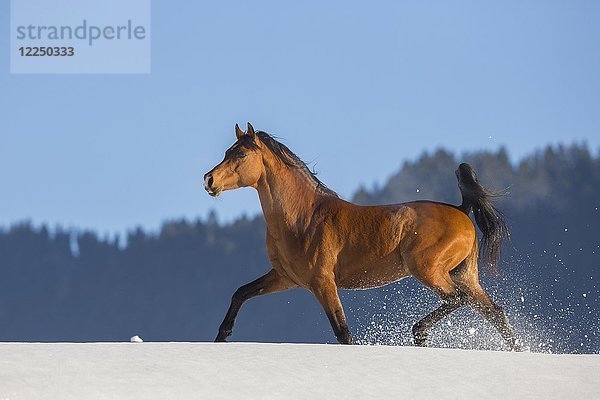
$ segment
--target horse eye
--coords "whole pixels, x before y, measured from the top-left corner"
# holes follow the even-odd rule
[[[239,158],[243,158],[246,157],[246,153],[240,151],[237,155],[238,155]]]

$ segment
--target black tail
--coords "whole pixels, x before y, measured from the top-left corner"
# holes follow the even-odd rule
[[[479,183],[474,170],[469,164],[461,163],[456,171],[459,187],[463,198],[463,202],[459,207],[462,211],[468,214],[472,209],[477,225],[483,234],[480,249],[482,260],[496,270],[500,257],[500,252],[502,243],[510,238],[509,230],[502,214],[492,203],[492,199],[506,195],[506,191],[502,192],[494,192],[484,188]]]

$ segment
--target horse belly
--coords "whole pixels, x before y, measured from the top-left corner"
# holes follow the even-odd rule
[[[372,260],[341,265],[336,271],[336,283],[339,288],[355,290],[374,288],[384,286],[410,276],[408,269],[403,264],[401,259],[395,253],[379,260]]]

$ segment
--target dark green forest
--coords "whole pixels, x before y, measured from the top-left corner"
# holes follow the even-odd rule
[[[262,216],[242,217],[232,223],[219,226],[214,215],[205,220],[174,220],[166,222],[157,233],[136,229],[129,232],[124,246],[115,238],[104,238],[92,231],[66,230],[22,222],[0,230],[0,341],[125,341],[134,334],[148,341],[211,341],[237,287],[258,277],[269,269],[264,243],[265,229]],[[398,203],[422,198],[458,204],[461,198],[453,171],[461,161],[472,163],[483,185],[496,190],[508,189],[509,195],[498,200],[498,207],[507,217],[512,231],[510,243],[506,245],[498,274],[482,272],[483,287],[506,309],[517,331],[532,351],[591,353],[600,352],[600,272],[600,157],[583,145],[548,147],[513,163],[505,150],[456,155],[441,149],[405,163],[380,186],[359,189],[351,200],[361,204]],[[410,345],[410,326],[436,305],[437,298],[412,278],[381,289],[342,293],[353,336],[362,343]],[[289,342],[336,342],[326,319],[312,295],[300,289],[250,300],[242,309],[231,340]],[[432,333],[432,345],[467,348],[502,349],[500,337],[474,312],[465,307],[441,322]]]

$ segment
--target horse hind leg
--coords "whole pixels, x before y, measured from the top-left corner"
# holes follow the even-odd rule
[[[518,340],[505,312],[502,308],[494,303],[480,286],[478,276],[476,264],[469,265],[463,262],[455,270],[451,271],[450,276],[461,292],[465,293],[466,297],[466,301],[472,308],[483,316],[487,321],[491,323],[500,334],[508,346],[512,351],[522,351],[523,349],[519,340]]]
[[[429,332],[434,325],[442,319],[462,306],[465,302],[462,295],[458,294],[458,295],[444,299],[442,299],[442,305],[423,318],[413,325],[412,331],[414,343],[417,346],[427,347]]]
[[[434,290],[441,298],[442,304],[436,309],[413,325],[412,330],[414,344],[417,346],[427,347],[429,332],[434,325],[442,319],[462,306],[466,303],[466,296],[455,285],[447,274],[443,274],[433,278],[418,279]]]
[[[487,295],[479,285],[476,289],[470,293],[468,303],[488,321],[493,325],[500,334],[508,346],[511,351],[522,351],[523,349],[521,343],[517,338],[513,329],[503,308],[495,304]]]

